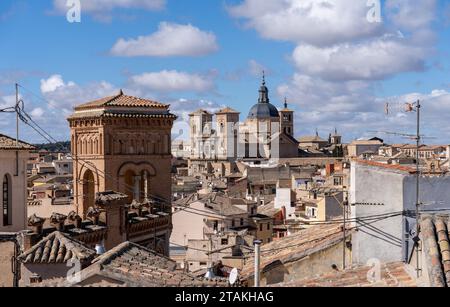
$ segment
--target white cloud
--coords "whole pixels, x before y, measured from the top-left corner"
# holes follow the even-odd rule
[[[40,118],[38,119],[42,118],[45,113],[45,110],[43,108],[39,107],[38,107],[34,109],[30,112],[30,115],[34,118]]]
[[[65,86],[65,84],[63,80],[61,75],[53,75],[46,79],[41,79],[41,92],[44,93],[52,92],[56,90],[57,88]]]
[[[420,97],[424,98],[424,106],[428,101],[430,114],[423,117],[433,119],[433,126],[446,125],[442,119],[439,111],[431,109],[450,104],[447,93],[437,90],[429,94],[411,94],[400,97],[380,98],[378,92],[382,81],[406,72],[419,72],[425,70],[431,56],[435,55],[436,36],[431,25],[436,16],[436,0],[385,0],[382,9],[382,23],[371,23],[366,19],[370,8],[365,0],[241,0],[239,4],[228,8],[231,15],[244,21],[246,26],[255,30],[263,38],[273,40],[290,41],[296,45],[290,59],[296,70],[291,78],[278,87],[279,98],[286,96],[293,107],[298,106],[297,119],[297,134],[312,134],[316,127],[331,132],[336,126],[351,138],[360,136],[372,130],[401,130],[410,131],[414,126],[414,119],[404,114],[387,117],[383,114],[385,101],[394,101]]]
[[[267,76],[268,75],[270,74],[270,70],[264,65],[252,59],[252,60],[249,61],[248,66],[249,71],[250,75],[255,76],[261,77],[263,70]]]
[[[347,40],[360,39],[372,36],[382,30],[382,23],[369,23],[366,17],[369,9],[366,0],[269,0],[262,1],[258,0],[245,0],[241,4],[229,7],[229,11],[233,17],[245,19],[247,26],[254,29],[264,38],[310,44],[318,46],[332,45]]]
[[[128,56],[126,57],[143,56],[166,57],[173,56],[200,56],[209,54],[218,50],[218,46],[216,40],[216,36],[211,32],[206,32],[202,31],[198,28],[191,25],[184,25],[162,22],[159,26],[158,31],[150,35],[127,40],[122,38],[118,40],[112,48],[111,53],[116,56]]]
[[[110,96],[118,92],[119,90],[109,83],[104,81],[98,82],[92,82],[86,85],[81,86],[72,81],[66,82],[63,79],[62,75],[53,75],[46,79],[41,80],[41,91],[44,96],[49,102],[51,107],[64,112],[67,114],[72,112],[72,108],[76,105],[100,98]]]
[[[326,48],[320,48],[309,45],[301,45],[297,47],[293,53],[293,59],[297,68],[304,73],[332,80],[361,80],[382,79],[401,72],[421,71],[425,69],[425,62],[428,48],[411,45],[404,41],[404,39],[390,36],[376,39],[362,43],[346,43]]]
[[[423,28],[428,26],[435,18],[436,0],[422,0],[418,1],[404,0],[387,0],[386,3],[386,8],[389,18],[394,24],[402,29],[407,30],[419,30]]]
[[[159,72],[150,72],[132,76],[129,81],[132,88],[141,88],[152,91],[161,92],[207,92],[214,89],[214,82],[210,75],[191,74],[174,70],[164,70]]]
[[[81,4],[82,12],[91,13],[97,14],[108,13],[115,9],[142,9],[154,11],[155,10],[160,10],[164,8],[167,0],[81,0]],[[59,12],[65,14],[68,9],[67,4],[67,0],[53,0],[54,8]]]

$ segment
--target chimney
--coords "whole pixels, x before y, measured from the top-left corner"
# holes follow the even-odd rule
[[[99,223],[100,214],[100,210],[97,208],[90,207],[88,210],[87,214],[87,218],[91,221],[92,221],[94,225],[98,225]]]
[[[68,219],[76,229],[81,229],[82,227],[82,218],[74,211],[73,211],[69,213],[68,218]]]
[[[63,232],[65,229],[65,222],[67,218],[67,216],[57,213],[53,213],[50,219],[51,224],[56,227],[57,231],[59,231]]]
[[[126,231],[126,227],[127,219],[125,215],[126,209],[125,207],[128,199],[127,195],[118,192],[110,191],[105,192],[97,193],[95,203],[98,208],[97,211],[100,212],[100,210],[105,211],[105,220],[107,227],[107,235],[106,240],[104,244],[105,249],[108,250],[126,241],[127,235]]]
[[[32,232],[33,231],[23,231],[20,233],[22,237],[22,247],[24,251],[26,251],[30,249],[39,241],[40,237],[40,235]]]
[[[45,219],[39,217],[35,214],[29,218],[28,221],[28,227],[32,230],[34,234],[41,235],[43,232],[43,227],[45,220]]]

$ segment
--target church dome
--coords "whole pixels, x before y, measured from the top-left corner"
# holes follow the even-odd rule
[[[279,118],[279,112],[277,108],[273,105],[269,103],[259,103],[255,105],[251,108],[251,109],[248,116],[249,119],[258,119],[275,118]]]
[[[263,77],[263,82],[260,88],[259,92],[259,96],[258,103],[253,106],[250,110],[248,117],[248,119],[260,119],[275,118],[279,118],[279,111],[275,106],[270,103],[269,95],[269,91],[266,85],[265,81],[265,77]]]

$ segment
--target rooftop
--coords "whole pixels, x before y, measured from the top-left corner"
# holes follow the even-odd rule
[[[218,114],[239,114],[241,113],[229,107],[225,107],[227,108],[222,109],[215,113]]]
[[[165,118],[176,119],[177,117],[169,112],[169,105],[162,104],[151,100],[125,95],[121,90],[119,95],[107,97],[87,103],[75,107],[75,113],[69,117],[69,120],[99,118]]]
[[[72,259],[77,261],[86,262],[92,260],[95,256],[96,252],[80,242],[61,232],[55,231],[35,245],[30,249],[19,256],[19,258],[23,263],[30,264],[30,263],[37,264],[48,264],[65,263]]]
[[[93,261],[92,265],[79,273],[81,279],[80,283],[84,283],[93,277],[100,275],[116,281],[121,286],[156,287],[181,287],[185,286],[194,287],[199,287],[218,286],[220,282],[216,281],[199,279],[187,273],[176,270],[177,263],[168,258],[158,254],[151,250],[130,242],[125,242],[104,254]]]
[[[103,98],[74,107],[76,111],[82,110],[95,109],[95,108],[111,106],[114,107],[146,107],[167,109],[169,106],[158,102],[146,99],[139,98],[131,96],[125,95],[121,89],[118,95]]]
[[[314,136],[308,136],[300,137],[299,140],[300,143],[326,143],[329,142],[325,140],[321,138],[319,138],[321,137],[316,135]]]
[[[1,134],[0,135],[0,149],[3,150],[35,150],[36,148],[30,144],[27,143],[19,140],[18,144],[15,139],[5,135]]]
[[[262,246],[261,249],[261,267],[264,272],[265,267],[269,267],[275,263],[280,262],[284,264],[300,260],[312,254],[331,246],[333,246],[343,240],[343,236],[342,225],[338,224],[329,224],[316,226],[300,231],[289,236]],[[245,278],[251,277],[253,273],[253,259],[249,259],[242,270],[241,275]]]
[[[430,284],[433,287],[450,287],[450,243],[448,235],[450,228],[450,220],[449,216],[439,215],[428,215],[423,217],[420,224],[421,228],[421,234],[423,242],[425,255],[425,260],[427,264],[429,276]]]
[[[415,279],[412,274],[414,274],[414,270],[403,263],[399,262],[397,263],[381,264],[381,275],[379,280],[371,280],[368,278],[370,271],[374,268],[368,266],[351,269],[341,272],[336,272],[324,275],[317,278],[300,280],[291,282],[274,285],[276,287],[416,287],[417,285]]]

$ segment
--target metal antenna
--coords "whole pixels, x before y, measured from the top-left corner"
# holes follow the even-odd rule
[[[406,134],[398,134],[416,140],[416,205],[415,203],[416,211],[416,235],[414,239],[415,246],[416,252],[416,265],[417,277],[419,278],[421,274],[420,262],[420,258],[419,254],[420,250],[420,239],[419,235],[420,231],[420,224],[419,226],[420,219],[419,214],[420,216],[420,164],[419,157],[420,159],[419,151],[422,139],[424,138],[421,134],[421,103],[419,99],[417,102],[411,103],[403,103],[405,113],[416,112],[416,124],[417,128],[416,135]],[[390,104],[387,102],[385,111],[388,116],[390,112]],[[395,134],[397,133],[389,133],[391,134]]]

